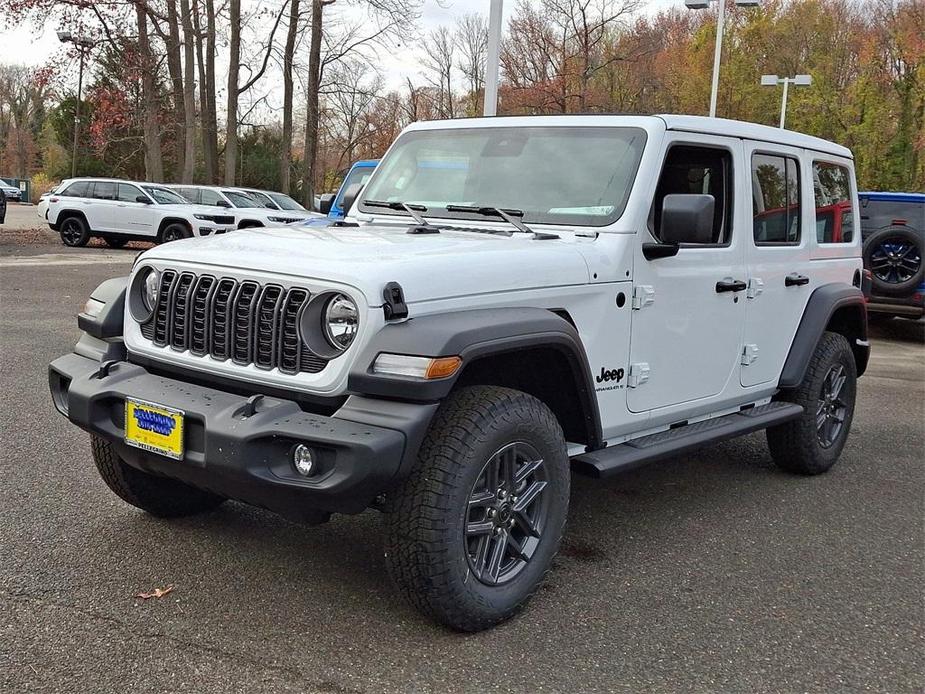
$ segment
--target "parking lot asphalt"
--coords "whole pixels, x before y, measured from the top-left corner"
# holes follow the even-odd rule
[[[551,577],[522,616],[489,632],[464,636],[435,626],[401,603],[388,582],[380,549],[380,519],[374,511],[311,528],[293,525],[267,512],[231,502],[207,515],[176,521],[156,520],[123,503],[107,490],[93,468],[87,437],[55,412],[48,396],[46,365],[77,341],[76,313],[99,280],[127,273],[136,251],[83,250],[70,258],[59,244],[0,254],[0,368],[3,397],[0,427],[0,692],[76,692],[477,692],[707,691],[738,692],[922,691],[925,680],[925,533],[925,351],[922,324],[896,321],[875,329],[871,367],[860,383],[855,425],[840,463],[827,475],[806,479],[776,471],[760,433],[601,482],[574,477],[569,526]],[[136,593],[174,586],[165,597],[142,601]]]

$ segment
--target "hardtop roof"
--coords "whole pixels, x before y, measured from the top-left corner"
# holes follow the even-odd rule
[[[663,129],[746,139],[809,149],[834,156],[852,159],[852,152],[847,148],[824,139],[789,130],[738,120],[700,116],[669,114],[649,115],[615,114],[554,114],[548,115],[501,116],[475,118],[423,121],[408,125],[407,130],[431,130],[455,128],[506,126],[560,126],[572,124],[587,126],[612,126],[641,127],[648,130]]]

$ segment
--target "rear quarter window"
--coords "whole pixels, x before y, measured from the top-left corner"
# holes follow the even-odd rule
[[[60,195],[68,197],[87,197],[89,193],[90,183],[89,181],[78,181],[73,183],[72,183],[61,192]]]
[[[852,203],[850,171],[846,167],[828,162],[813,161],[813,172],[816,238],[818,244],[849,243],[854,239],[855,220]]]

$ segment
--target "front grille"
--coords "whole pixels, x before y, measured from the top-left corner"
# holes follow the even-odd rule
[[[220,225],[235,225],[235,219],[233,216],[217,215],[210,215],[205,217],[204,215],[205,221],[209,221],[215,224]]]
[[[327,360],[309,351],[300,338],[298,329],[301,312],[312,296],[308,290],[300,288],[287,289],[275,284],[262,285],[252,280],[240,281],[165,269],[161,274],[157,297],[157,304],[150,320],[140,326],[142,335],[156,345],[222,361],[230,360],[239,365],[253,365],[266,370],[276,368],[288,374],[321,372],[327,364]]]

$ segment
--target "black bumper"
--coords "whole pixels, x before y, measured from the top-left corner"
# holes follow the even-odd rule
[[[249,398],[152,374],[141,366],[127,362],[116,363],[101,377],[100,362],[75,353],[60,357],[49,366],[49,381],[55,407],[76,425],[112,443],[125,462],[144,471],[168,477],[299,520],[316,520],[320,514],[332,512],[356,513],[365,509],[403,473],[409,468],[437,405],[390,402],[353,396],[331,417],[304,412],[294,401],[265,397],[249,408]],[[184,457],[180,462],[124,444],[125,398],[137,398],[184,411]],[[310,477],[300,476],[291,465],[291,450],[296,443],[308,444],[321,462],[321,470]]]

